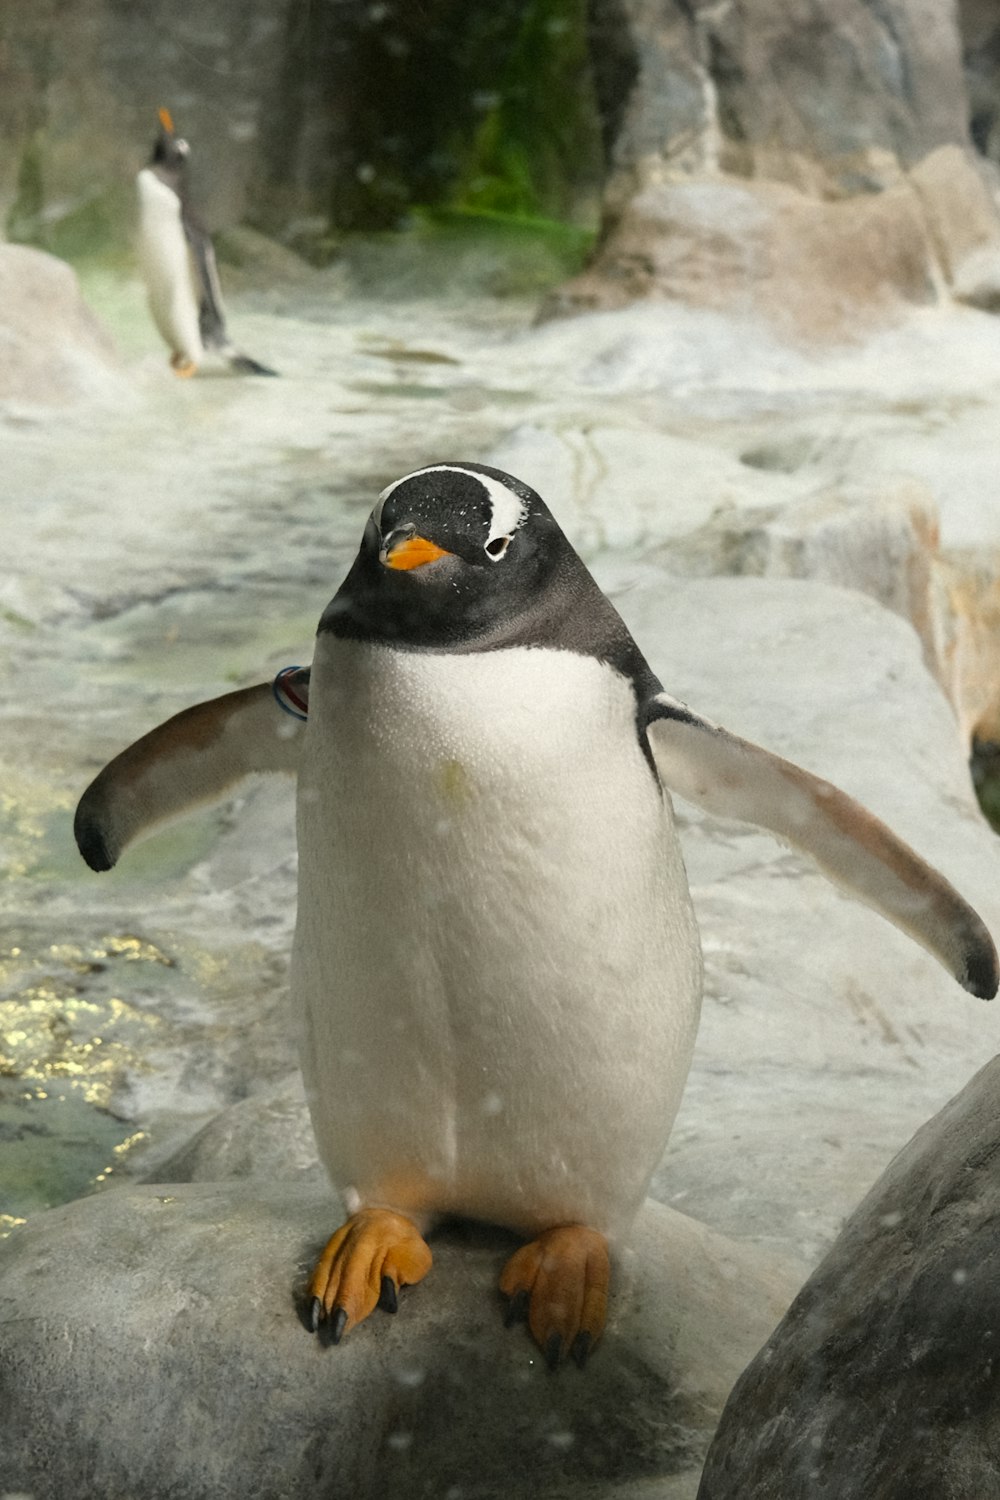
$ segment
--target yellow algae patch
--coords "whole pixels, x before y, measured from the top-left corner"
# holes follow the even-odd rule
[[[474,795],[474,785],[462,763],[456,759],[448,759],[443,762],[440,768],[440,785],[447,800],[456,806],[467,805]]]
[[[143,1069],[150,1036],[161,1023],[117,997],[89,1000],[53,983],[32,985],[0,1001],[0,1075],[34,1085],[37,1096],[71,1088],[80,1092],[87,1102],[103,1109],[110,1105],[113,1088],[124,1069]]]

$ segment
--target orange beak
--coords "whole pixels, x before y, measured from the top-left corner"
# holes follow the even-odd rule
[[[175,128],[170,111],[166,107],[161,107],[158,111],[158,118],[163,128],[170,134],[175,134]]]
[[[382,560],[386,566],[399,570],[412,570],[450,554],[432,541],[419,535],[406,538],[392,545],[391,549],[382,555]]]

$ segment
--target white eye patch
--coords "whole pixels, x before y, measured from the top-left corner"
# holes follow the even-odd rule
[[[488,554],[494,562],[502,558],[514,532],[527,516],[527,506],[521,498],[499,480],[458,465],[429,465],[394,482],[381,492],[371,516],[375,524],[381,532],[381,517],[384,504],[398,487],[417,475],[440,472],[462,474],[477,481],[485,491],[490,505],[490,524],[485,546]],[[493,544],[501,541],[505,544],[498,551],[492,550]]]

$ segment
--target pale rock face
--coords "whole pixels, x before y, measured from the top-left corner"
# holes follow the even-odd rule
[[[63,262],[43,252],[19,245],[0,244],[0,403],[20,408],[34,405],[61,406],[80,401],[128,402],[132,395],[112,339],[84,303],[74,272]]]
[[[932,304],[947,296],[992,311],[1000,298],[1000,212],[984,174],[957,144],[939,147],[879,192],[826,200],[773,181],[707,172],[662,177],[633,195],[614,218],[593,262],[549,299],[550,314],[619,307],[639,299],[666,299],[763,319],[784,338],[805,343],[849,340],[874,326],[897,324],[910,307]]]

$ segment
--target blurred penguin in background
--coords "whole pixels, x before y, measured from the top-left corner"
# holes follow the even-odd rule
[[[170,364],[182,379],[193,375],[209,351],[219,354],[238,373],[269,376],[277,373],[237,350],[228,337],[214,250],[210,236],[193,213],[188,198],[188,168],[190,149],[187,141],[177,136],[169,110],[160,108],[158,132],[149,164],[136,175],[140,212],[140,258],[150,309],[156,326],[171,351]]]

